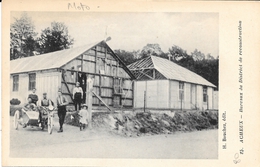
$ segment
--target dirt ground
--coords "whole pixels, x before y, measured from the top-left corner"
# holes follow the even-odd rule
[[[57,115],[55,115],[54,124],[54,130],[52,135],[48,134],[46,130],[43,131],[36,127],[32,128],[31,127],[23,128],[20,125],[18,130],[14,130],[13,125],[13,117],[10,117],[10,144],[10,157],[29,158],[138,158],[142,158],[181,159],[218,159],[218,129],[183,133],[179,132],[174,134],[160,135],[154,135],[138,137],[125,137],[118,135],[109,133],[103,130],[94,129],[90,130],[80,131],[78,127],[68,125],[64,125],[64,133],[57,133],[58,127],[58,120]]]

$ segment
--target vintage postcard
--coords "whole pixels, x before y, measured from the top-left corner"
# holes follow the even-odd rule
[[[260,5],[256,2],[206,2],[187,1],[183,2],[159,1],[72,1],[68,0],[44,1],[19,0],[14,2],[5,0],[2,5],[2,154],[2,166],[9,166],[212,166],[260,166],[259,156],[260,150],[258,129],[260,125],[259,120],[259,66],[260,26],[259,17]]]

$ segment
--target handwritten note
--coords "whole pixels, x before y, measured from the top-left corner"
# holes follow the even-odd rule
[[[78,4],[74,2],[75,3],[68,3],[68,10],[85,11],[90,10],[90,7],[81,3]]]

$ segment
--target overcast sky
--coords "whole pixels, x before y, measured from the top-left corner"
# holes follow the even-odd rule
[[[209,53],[215,57],[219,55],[218,36],[219,27],[218,22],[218,13],[135,13],[131,13],[91,12],[27,12],[28,16],[31,17],[39,36],[41,31],[47,27],[50,27],[50,23],[53,21],[64,22],[68,27],[70,36],[74,38],[74,47],[80,46],[94,42],[104,40],[106,37],[111,36],[112,40],[108,42],[109,46],[114,50],[119,49],[130,51],[141,49],[148,43],[153,44],[158,43],[164,52],[168,52],[168,49],[175,44],[190,53],[196,48],[205,54]],[[13,17],[19,18],[22,12],[12,12],[11,21],[13,21]]]

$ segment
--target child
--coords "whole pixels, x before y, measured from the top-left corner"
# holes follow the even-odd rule
[[[79,112],[80,120],[79,118],[80,127],[80,131],[83,129],[81,128],[85,129],[85,127],[88,123],[88,109],[87,111],[88,107],[85,103],[84,105],[83,103],[82,108]]]

